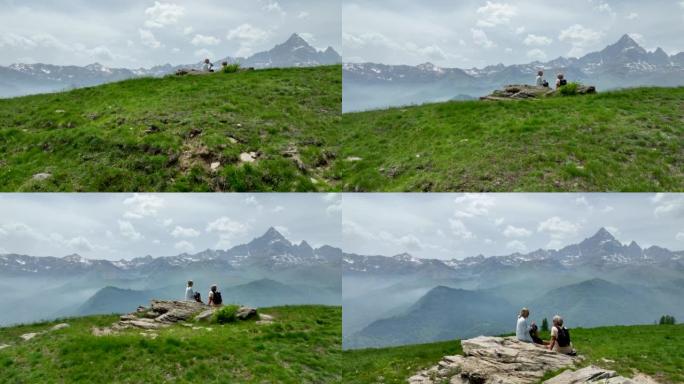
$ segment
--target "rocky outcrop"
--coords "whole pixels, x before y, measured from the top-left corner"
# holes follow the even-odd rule
[[[515,100],[536,99],[558,95],[558,91],[553,88],[528,85],[509,85],[500,90],[496,90],[492,94],[479,98],[482,100],[498,101],[503,100]],[[575,93],[579,95],[591,94],[595,94],[597,89],[593,86],[589,86],[579,85]]]
[[[644,375],[638,375],[631,379],[620,376],[615,372],[594,366],[590,366],[574,371],[568,370],[553,378],[545,381],[544,384],[625,384],[657,384],[656,381]]]
[[[119,320],[110,327],[92,329],[92,334],[98,336],[105,336],[114,334],[125,329],[138,329],[146,331],[153,331],[159,329],[168,327],[174,324],[181,324],[186,325],[187,321],[204,322],[210,322],[214,313],[220,307],[211,307],[202,303],[187,301],[174,301],[152,300],[149,307],[139,306],[135,312],[121,316]],[[257,309],[243,306],[238,309],[236,316],[239,320],[248,320],[259,316]]]
[[[526,343],[522,343],[511,337],[504,338],[480,336],[476,338],[460,341],[464,354],[455,356],[446,356],[436,366],[416,374],[407,381],[411,384],[435,384],[447,382],[454,384],[519,384],[536,383],[540,381],[545,373],[573,367],[580,361],[580,357],[573,357],[549,351],[545,348]]]

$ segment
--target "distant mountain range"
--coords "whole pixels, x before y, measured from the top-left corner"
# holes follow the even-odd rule
[[[87,259],[75,254],[63,257],[37,257],[13,254],[0,255],[0,275],[17,277],[22,276],[62,276],[90,274],[112,278],[131,278],[180,270],[200,268],[209,269],[236,270],[251,268],[256,268],[268,271],[280,271],[293,268],[319,266],[338,266],[342,255],[341,250],[327,246],[314,249],[305,241],[294,245],[275,229],[271,227],[265,234],[246,244],[236,246],[227,250],[206,250],[192,255],[185,253],[175,256],[155,258],[151,256],[116,261]]]
[[[225,300],[256,306],[294,304],[339,304],[341,300],[341,280],[340,275],[342,250],[330,246],[312,247],[305,241],[294,245],[273,227],[248,243],[225,250],[207,250],[194,254],[183,254],[165,257],[143,257],[116,261],[89,259],[76,255],[61,257],[40,257],[12,254],[0,254],[0,288],[3,293],[0,302],[0,325],[79,314],[120,312],[124,308],[128,311],[152,298],[183,298],[186,280],[194,280],[198,291],[206,298],[209,285],[216,282],[224,293]],[[20,304],[30,299],[33,304],[29,307]]]
[[[109,68],[97,63],[82,67],[78,66],[61,66],[46,64],[13,64],[7,67],[0,66],[0,97],[12,97],[30,94],[52,92],[68,89],[92,86],[138,77],[157,77],[171,74],[182,68],[191,68],[198,69],[202,68],[202,62],[184,65],[173,65],[169,64],[157,66],[148,69],[144,68],[137,69]],[[223,61],[238,62],[244,67],[253,67],[259,69],[281,67],[306,67],[324,65],[338,64],[342,62],[341,56],[330,46],[322,52],[313,47],[297,34],[293,34],[287,41],[282,44],[277,45],[271,50],[257,53],[247,58],[227,57],[214,63],[218,69]]]
[[[597,86],[599,91],[620,88],[643,86],[684,86],[684,52],[670,56],[660,48],[649,53],[628,35],[624,35],[619,41],[601,51],[590,53],[580,58],[560,58],[547,62],[536,61],[528,64],[506,66],[502,64],[473,69],[443,68],[427,63],[415,66],[368,63],[344,63],[343,70],[345,93],[343,103],[344,111],[355,111],[394,106],[463,99],[483,96],[508,84],[529,84],[534,83],[538,69],[544,70],[546,79],[553,85],[557,73],[564,73],[569,81],[576,81]]]
[[[515,269],[538,270],[544,268],[552,268],[560,271],[587,268],[599,270],[616,268],[621,266],[638,267],[656,266],[684,270],[684,251],[674,252],[654,245],[643,250],[634,240],[628,245],[621,244],[606,228],[601,228],[596,234],[577,244],[568,245],[558,250],[537,250],[528,254],[515,253],[504,256],[487,257],[480,255],[463,259],[442,260],[417,258],[405,253],[391,257],[381,256],[364,256],[352,254],[345,254],[343,260],[343,270],[345,275],[366,274],[414,275],[419,274],[441,278],[446,277],[465,278]]]
[[[621,244],[607,229],[601,228],[591,237],[558,250],[538,250],[530,253],[491,257],[479,256],[458,260],[423,259],[404,254],[392,257],[343,254],[343,331],[345,348],[359,348],[418,343],[513,332],[516,312],[523,306],[531,308],[533,317],[538,323],[557,314],[563,315],[570,327],[652,323],[665,313],[684,318],[684,252],[653,246],[643,249],[637,243]]]

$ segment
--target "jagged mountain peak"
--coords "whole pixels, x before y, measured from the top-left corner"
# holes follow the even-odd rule
[[[640,47],[640,46],[629,34],[625,34],[614,44],[612,45],[616,46],[620,46],[624,48],[631,47]]]

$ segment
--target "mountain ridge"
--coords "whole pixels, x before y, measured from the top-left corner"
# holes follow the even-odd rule
[[[202,69],[203,62],[189,64],[173,65],[169,63],[153,66],[149,68],[111,68],[96,62],[85,66],[69,65],[64,66],[40,63],[31,64],[21,63],[15,63],[8,66],[0,66],[0,97],[11,97],[92,86],[139,77],[159,77],[175,73],[178,69]],[[253,67],[258,69],[288,67],[305,67],[338,64],[342,62],[341,56],[331,46],[324,50],[318,50],[312,46],[298,34],[294,32],[288,40],[268,51],[258,52],[247,58],[229,56],[214,62],[215,68],[220,68],[222,61],[238,62],[244,67]],[[35,88],[37,92],[21,91]]]
[[[98,259],[88,259],[76,254],[67,255],[63,257],[45,256],[38,257],[14,254],[0,254],[0,274],[11,272],[26,275],[41,274],[79,273],[100,270],[115,272],[143,272],[160,268],[187,267],[203,263],[217,263],[227,270],[256,264],[262,267],[281,269],[290,267],[335,264],[341,259],[341,250],[335,247],[325,246],[314,249],[305,242],[293,244],[272,226],[265,234],[246,243],[238,245],[226,250],[215,250],[209,249],[194,254],[182,253],[178,255],[154,257],[148,255],[131,259],[114,261]]]
[[[422,259],[406,254],[391,256],[367,256],[345,253],[343,257],[343,271],[349,273],[400,273],[404,274],[434,270],[450,271],[467,270],[475,271],[479,268],[484,268],[488,266],[501,267],[517,267],[525,265],[540,263],[550,263],[560,268],[587,265],[605,267],[613,265],[655,265],[673,262],[679,264],[684,268],[684,251],[671,251],[654,245],[643,250],[634,240],[628,245],[621,244],[606,228],[600,228],[594,235],[576,244],[571,244],[556,250],[548,250],[540,249],[524,254],[516,252],[509,255],[486,257],[482,255],[460,259],[443,260],[435,259]]]
[[[459,95],[477,98],[508,84],[533,84],[538,70],[544,70],[548,81],[553,84],[556,73],[564,73],[567,79],[593,85],[601,91],[622,88],[645,86],[684,86],[684,52],[668,55],[660,47],[650,53],[628,35],[623,35],[620,40],[599,51],[589,53],[579,58],[560,57],[546,62],[535,61],[524,64],[505,65],[501,63],[480,68],[443,68],[428,62],[416,66],[406,65],[389,65],[378,63],[343,63],[343,73],[346,93],[344,111],[349,112],[403,105],[448,101]]]

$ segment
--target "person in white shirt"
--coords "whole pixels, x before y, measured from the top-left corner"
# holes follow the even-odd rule
[[[544,72],[542,71],[538,71],[538,75],[536,79],[536,86],[540,87],[544,86],[544,82],[545,82],[543,75],[544,77]]]
[[[192,288],[194,284],[192,280],[191,280],[187,282],[187,285],[185,293],[185,300],[188,301],[195,301],[194,292],[193,288]]]
[[[516,338],[520,341],[528,343],[533,343],[533,340],[530,335],[529,330],[530,332],[530,327],[528,323],[529,311],[527,308],[523,308],[520,312],[517,322],[516,331]]]
[[[213,68],[213,64],[209,59],[205,59],[203,67],[203,70],[206,72],[214,72]]]

